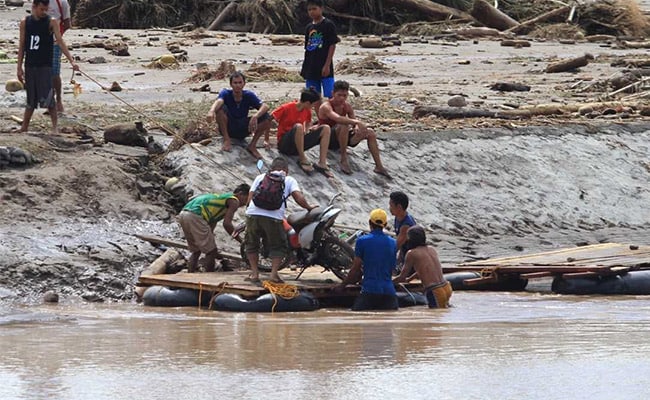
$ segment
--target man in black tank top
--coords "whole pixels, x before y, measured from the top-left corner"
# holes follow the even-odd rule
[[[56,134],[58,118],[55,107],[54,94],[52,86],[52,63],[54,38],[59,44],[62,51],[68,59],[74,71],[79,70],[61,36],[59,22],[47,15],[49,0],[34,0],[31,15],[22,20],[20,24],[20,36],[18,56],[17,77],[25,86],[27,93],[27,103],[20,132],[27,132],[35,107],[40,106],[48,109],[52,122],[52,132]]]

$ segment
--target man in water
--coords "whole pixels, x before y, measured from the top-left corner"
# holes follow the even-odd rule
[[[408,229],[407,234],[407,243],[408,251],[405,257],[404,265],[399,276],[393,279],[394,284],[409,281],[418,277],[423,285],[424,293],[426,297],[430,308],[447,308],[449,305],[449,300],[452,294],[451,284],[444,277],[442,269],[436,250],[431,246],[426,244],[426,235],[424,229],[420,226],[416,225]]]
[[[373,310],[398,310],[398,301],[395,289],[391,279],[391,274],[395,266],[396,258],[396,240],[384,233],[387,222],[387,213],[381,209],[375,209],[370,214],[369,219],[370,233],[363,236],[358,239],[355,246],[355,256],[352,267],[346,278],[335,290],[342,290],[348,284],[356,283],[361,279],[361,293],[355,300],[352,311]]]

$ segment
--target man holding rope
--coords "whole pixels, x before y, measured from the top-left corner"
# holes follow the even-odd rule
[[[48,15],[49,0],[34,0],[31,14],[23,19],[20,23],[20,33],[17,68],[17,79],[26,86],[27,102],[21,127],[20,132],[27,132],[31,118],[35,109],[39,105],[48,109],[52,124],[52,133],[58,133],[58,120],[54,95],[52,75],[53,49],[55,39],[75,71],[79,70],[61,35],[59,22]]]

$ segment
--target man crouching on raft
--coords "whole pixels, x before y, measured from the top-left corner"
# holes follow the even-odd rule
[[[408,229],[407,234],[407,246],[409,250],[406,254],[403,268],[399,276],[393,279],[394,284],[409,281],[417,277],[421,280],[428,303],[430,308],[447,308],[449,305],[449,300],[452,294],[451,284],[445,280],[436,250],[431,246],[426,244],[426,235],[424,229],[420,226],[416,225]]]

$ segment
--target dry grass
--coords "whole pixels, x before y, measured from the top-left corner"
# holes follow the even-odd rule
[[[263,1],[250,1],[238,4],[236,14],[238,18],[250,22],[251,28],[250,32],[265,33],[289,32],[294,33],[293,25],[296,18],[295,12],[298,8],[299,0],[265,0]]]
[[[254,62],[246,72],[246,76],[249,81],[265,81],[288,82],[303,82],[303,78],[296,72],[289,71],[283,68]]]
[[[190,82],[195,83],[208,81],[213,80],[220,80],[224,79],[237,70],[234,65],[231,61],[226,60],[221,62],[217,68],[213,70],[208,67],[203,67],[194,72],[192,76],[183,82]]]
[[[363,75],[378,74],[397,75],[397,73],[372,55],[370,55],[361,60],[354,61],[347,58],[336,64],[335,71],[336,73],[345,74],[356,74]]]
[[[580,27],[572,24],[562,23],[557,24],[544,25],[537,28],[530,33],[529,36],[535,38],[540,38],[552,40],[561,39],[580,39],[584,37],[584,33]]]
[[[595,34],[608,34],[618,36],[644,36],[650,34],[650,21],[648,17],[644,15],[635,1],[631,0],[601,0],[601,1],[589,3],[579,7],[578,22],[588,35]]]

